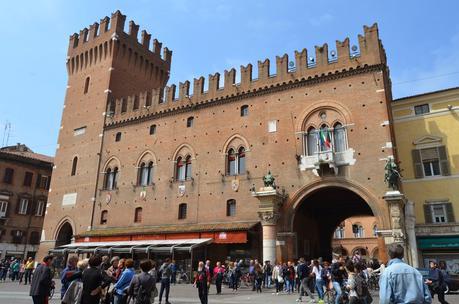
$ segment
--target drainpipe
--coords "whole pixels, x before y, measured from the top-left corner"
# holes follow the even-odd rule
[[[411,201],[407,201],[405,207],[405,222],[406,230],[408,241],[408,249],[409,255],[411,259],[412,266],[416,268],[419,267],[418,252],[416,238],[415,230],[415,226],[416,220],[414,210],[414,203]]]

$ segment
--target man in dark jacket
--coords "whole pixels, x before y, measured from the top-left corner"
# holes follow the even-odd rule
[[[30,292],[29,296],[32,296],[33,302],[35,304],[48,304],[48,299],[50,292],[53,287],[52,273],[51,272],[50,265],[53,259],[53,256],[47,256],[43,259],[43,263],[39,264],[34,273],[32,278]]]
[[[105,281],[102,272],[100,268],[102,261],[101,257],[97,255],[93,255],[89,260],[89,268],[85,269],[82,274],[83,289],[82,294],[82,298],[81,302],[85,304],[99,304],[101,291],[110,283]]]
[[[340,300],[342,292],[341,287],[342,286],[345,279],[347,279],[347,273],[344,267],[344,260],[343,256],[339,256],[338,261],[332,264],[331,268],[332,280],[333,288],[334,288],[336,292],[336,296],[335,303],[338,304]]]

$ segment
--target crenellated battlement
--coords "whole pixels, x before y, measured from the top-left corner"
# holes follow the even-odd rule
[[[164,90],[158,88],[148,92],[143,92],[113,101],[112,110],[114,110],[107,122],[108,125],[113,125],[119,122],[138,119],[146,116],[164,113],[240,95],[256,92],[281,85],[316,79],[323,77],[336,75],[370,66],[386,65],[386,55],[379,37],[377,23],[369,27],[364,25],[364,34],[358,36],[358,47],[350,47],[348,38],[336,42],[335,50],[329,51],[329,45],[316,46],[312,56],[308,57],[308,50],[294,51],[294,61],[289,61],[289,55],[276,56],[275,73],[271,73],[270,60],[268,59],[258,61],[258,78],[254,79],[252,73],[253,65],[249,64],[240,67],[240,83],[236,83],[236,72],[234,68],[224,71],[222,81],[219,73],[211,74],[206,78],[202,76],[193,80],[192,87],[192,92],[190,92],[191,81],[180,82],[178,86],[174,85],[167,86]],[[134,102],[137,98],[140,102],[138,108],[134,109]],[[121,108],[127,110],[122,112]],[[125,107],[121,104],[125,102]]]
[[[172,56],[172,52],[166,46],[162,51],[162,44],[155,38],[151,44],[151,35],[146,30],[142,30],[139,38],[139,32],[140,26],[133,21],[129,21],[128,28],[128,32],[124,32],[126,17],[118,10],[109,17],[107,16],[91,25],[70,36],[67,61],[68,73],[71,74],[76,73],[99,61],[116,56],[125,56],[127,51],[129,55],[128,60],[140,58],[142,62],[135,62],[142,66],[152,65],[153,73],[155,67],[159,66],[164,72],[168,72],[170,68]]]

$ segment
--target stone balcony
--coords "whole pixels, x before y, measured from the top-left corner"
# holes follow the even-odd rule
[[[354,165],[355,161],[354,155],[355,151],[351,148],[347,149],[347,150],[340,152],[329,151],[319,152],[311,156],[307,155],[301,155],[299,167],[301,171],[316,169],[320,169],[319,168],[321,164],[328,164],[330,168],[336,168],[340,166]]]

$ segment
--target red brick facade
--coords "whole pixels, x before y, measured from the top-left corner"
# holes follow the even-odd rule
[[[224,223],[257,222],[259,200],[250,194],[262,184],[262,178],[269,170],[274,174],[279,191],[286,195],[278,225],[278,252],[282,259],[305,253],[307,242],[299,239],[298,229],[317,229],[320,225],[308,220],[308,212],[298,213],[313,192],[343,189],[361,198],[362,206],[341,214],[370,213],[375,215],[379,227],[390,228],[389,212],[383,197],[386,187],[382,180],[384,163],[379,160],[393,154],[390,110],[390,82],[385,56],[376,25],[364,28],[364,34],[359,37],[359,50],[350,52],[349,39],[336,43],[336,51],[331,55],[326,44],[315,49],[315,54],[308,55],[307,49],[295,53],[295,68],[290,68],[288,55],[276,58],[275,68],[270,67],[270,60],[258,61],[258,79],[252,79],[252,65],[241,66],[241,83],[235,83],[235,69],[225,71],[221,80],[218,73],[183,83],[164,88],[168,78],[172,52],[166,49],[160,57],[160,43],[155,40],[153,50],[149,49],[149,34],[142,32],[142,41],[137,41],[138,26],[131,22],[129,35],[122,31],[125,17],[118,12],[88,29],[71,37],[67,64],[69,77],[48,211],[45,223],[45,239],[42,243],[42,254],[53,247],[61,225],[67,221],[80,240],[90,236],[100,240],[119,239],[118,232],[110,237],[110,230],[138,227]],[[347,153],[338,164],[339,153],[333,154],[334,160],[323,160],[308,167],[303,135],[312,126],[318,129],[324,122],[331,129],[339,123],[344,126]],[[228,153],[238,152],[240,174],[230,175]],[[333,219],[328,224],[332,231],[343,219],[331,212]],[[180,234],[179,238],[204,237],[202,232]],[[79,159],[75,176],[71,176],[71,164],[75,156]],[[186,215],[179,220],[180,204],[186,203]],[[134,222],[136,208],[141,208],[141,221]],[[236,208],[228,211],[229,200],[235,200]],[[246,231],[233,237],[242,242]],[[76,130],[86,127],[84,134],[75,135]],[[250,253],[260,258],[260,251],[255,249]],[[152,169],[143,173],[141,168],[151,165]],[[204,235],[215,239],[217,231]],[[89,88],[85,91],[86,77],[89,77]],[[146,237],[130,235],[130,240]],[[254,240],[253,249],[262,246]],[[311,243],[318,241],[306,235]],[[340,198],[330,196],[332,201]]]

